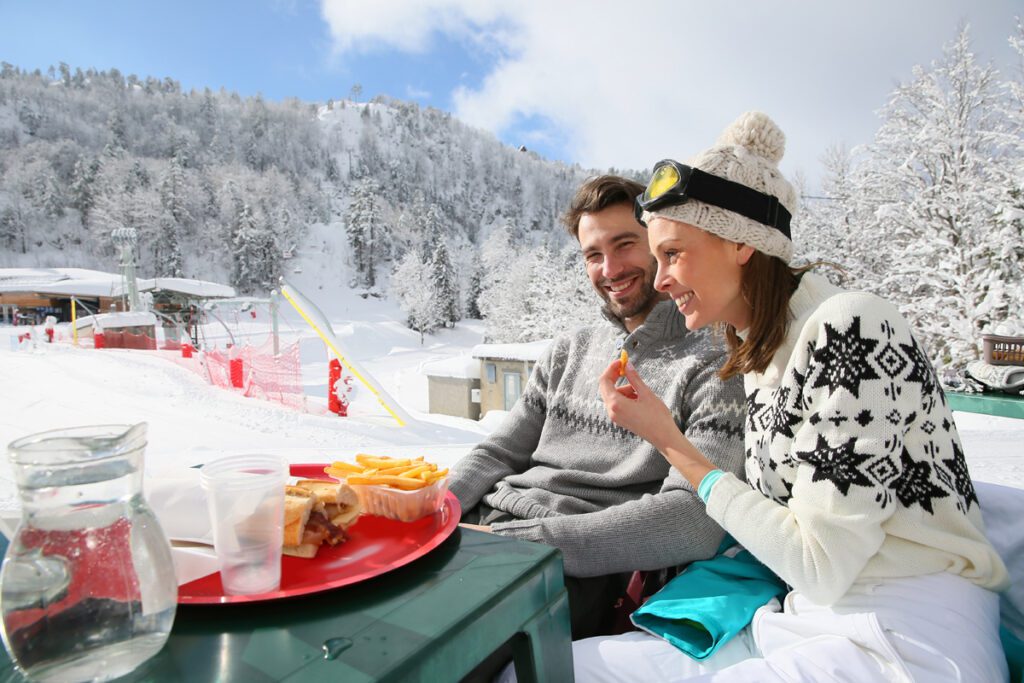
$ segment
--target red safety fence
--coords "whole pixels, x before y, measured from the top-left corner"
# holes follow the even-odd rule
[[[233,347],[225,351],[217,350],[206,351],[203,355],[207,376],[211,384],[224,388],[240,389],[245,396],[276,402],[298,409],[305,409],[305,399],[301,378],[301,366],[298,341],[281,349],[275,357],[272,348],[273,342],[269,341],[258,347],[249,346]]]
[[[108,329],[96,333],[94,340],[95,348],[115,348],[157,350],[157,342],[155,338],[142,332],[132,332],[130,328]]]
[[[306,407],[301,372],[300,349],[298,341],[282,347],[276,356],[273,352],[273,339],[268,339],[259,346],[235,346],[226,350],[214,349],[200,354],[191,343],[168,339],[160,344],[150,335],[133,333],[127,329],[108,329],[96,331],[91,340],[95,349],[112,348],[170,351],[178,353],[163,355],[176,363],[205,376],[210,383],[218,387],[239,391],[246,396],[279,403],[303,411]],[[72,337],[61,334],[55,340],[64,343],[72,343]],[[86,335],[79,335],[80,344],[88,345],[91,339]],[[31,331],[18,337],[19,343],[29,340]]]

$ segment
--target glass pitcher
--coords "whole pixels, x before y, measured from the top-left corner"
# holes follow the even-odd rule
[[[7,551],[0,574],[0,607],[3,641],[17,666],[32,679],[47,681],[107,680],[126,674],[157,653],[169,635],[177,605],[177,586],[169,544],[142,494],[143,458],[146,441],[146,423],[133,425],[106,425],[43,432],[10,443],[9,452],[22,506],[22,518]]]

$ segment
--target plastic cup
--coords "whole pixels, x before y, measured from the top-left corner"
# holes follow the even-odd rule
[[[234,595],[267,593],[280,587],[285,489],[288,473],[288,464],[283,458],[270,455],[240,455],[222,458],[204,465],[200,472],[200,483],[206,493],[214,540],[214,544],[225,594]]]

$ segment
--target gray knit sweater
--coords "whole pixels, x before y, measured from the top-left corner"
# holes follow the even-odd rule
[[[672,301],[657,304],[642,325],[629,334],[616,318],[557,337],[537,364],[523,394],[500,428],[454,466],[449,485],[465,511],[482,502],[517,519],[492,525],[494,533],[553,545],[563,552],[566,574],[581,577],[676,566],[713,555],[724,533],[706,514],[705,507],[687,481],[647,442],[610,422],[599,394],[598,379],[623,343],[633,364],[646,383],[672,409],[678,425],[699,450],[719,468],[743,476],[743,393],[739,377],[724,383],[715,374],[724,361],[724,345],[707,331],[689,332]]]

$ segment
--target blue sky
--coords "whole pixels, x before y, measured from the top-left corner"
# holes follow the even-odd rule
[[[761,108],[777,120],[790,139],[783,171],[801,170],[814,181],[823,149],[839,142],[851,147],[869,141],[878,124],[877,113],[896,84],[910,80],[913,66],[937,59],[961,22],[969,23],[978,56],[1008,70],[1017,62],[1006,43],[1024,6],[1019,0],[863,0],[853,3],[776,0],[638,0],[629,4],[601,0],[358,0],[138,1],[0,0],[0,59],[26,69],[45,69],[62,61],[74,67],[121,70],[124,74],[175,78],[186,88],[221,87],[247,95],[317,101],[350,96],[354,84],[362,85],[362,100],[381,94],[442,108],[514,145],[524,144],[545,156],[594,168],[647,166],[665,156],[685,158],[713,143],[719,131],[742,111]]]
[[[353,84],[362,83],[365,97],[383,93],[444,108],[450,107],[450,92],[463,82],[478,83],[488,65],[453,41],[438,37],[427,58],[395,50],[340,56],[333,54],[333,39],[317,2],[301,1],[292,3],[261,0],[229,2],[177,0],[171,4],[122,0],[98,2],[65,1],[15,2],[0,0],[0,58],[25,69],[43,68],[63,61],[74,67],[104,69],[115,67],[127,74],[175,78],[186,88],[223,87],[247,95],[261,94],[272,99],[294,97],[315,102],[349,95]]]

